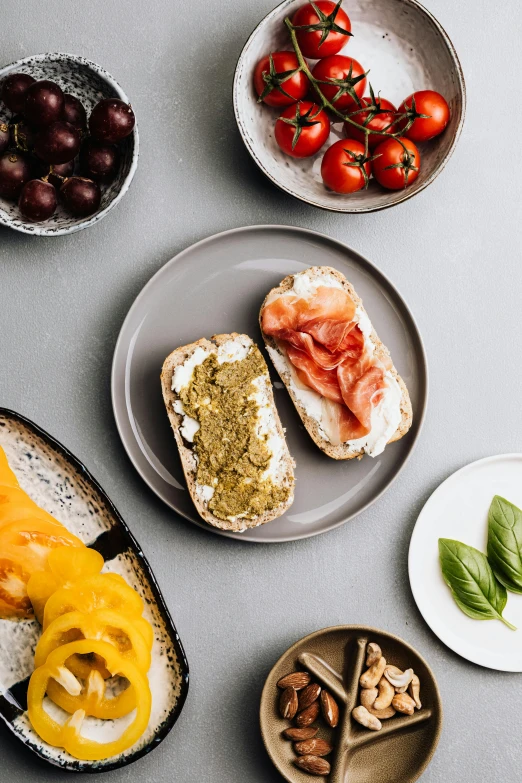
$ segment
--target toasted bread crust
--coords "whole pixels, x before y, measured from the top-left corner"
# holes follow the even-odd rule
[[[317,446],[326,454],[336,460],[344,460],[356,458],[361,458],[365,451],[353,452],[344,444],[334,446],[320,434],[320,427],[316,420],[310,417],[292,390],[291,381],[291,375],[289,371],[281,373],[278,372],[299,414],[308,433]],[[412,424],[412,409],[410,397],[406,385],[393,365],[391,371],[401,389],[401,422],[398,428],[388,443],[394,442],[402,438],[408,431]],[[289,275],[276,287],[268,293],[260,309],[259,322],[265,345],[276,351],[287,363],[287,358],[279,349],[275,340],[270,336],[264,333],[262,327],[262,313],[269,297],[289,291],[293,286],[293,275]],[[335,277],[339,281],[358,307],[365,313],[362,301],[353,287],[340,272],[330,267],[323,266],[310,268],[319,276],[327,275]],[[378,358],[391,360],[390,352],[382,342],[372,327],[371,339],[376,347],[375,354]]]
[[[175,412],[174,403],[179,397],[171,387],[173,374],[176,367],[184,363],[189,356],[199,347],[213,351],[228,340],[243,336],[236,333],[230,334],[215,335],[209,340],[203,338],[191,344],[183,346],[175,350],[165,359],[161,374],[161,382],[164,402],[180,455],[182,465],[190,495],[198,513],[209,524],[220,529],[237,532],[264,524],[282,515],[292,504],[294,497],[294,470],[295,464],[288,450],[282,426],[275,405],[271,383],[269,388],[270,402],[272,406],[277,428],[285,444],[286,454],[284,462],[285,466],[284,485],[289,486],[291,490],[287,501],[276,508],[252,519],[237,518],[236,521],[219,519],[209,511],[208,504],[199,497],[196,491],[196,483],[197,466],[192,448],[186,445],[180,431],[184,416]]]

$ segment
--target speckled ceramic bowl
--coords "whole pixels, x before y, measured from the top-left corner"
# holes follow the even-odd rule
[[[79,761],[62,749],[50,746],[37,735],[27,718],[27,690],[29,678],[34,669],[34,650],[42,631],[36,619],[18,620],[0,619],[0,719],[26,747],[47,762],[72,772],[103,772],[124,766],[153,750],[167,735],[180,715],[188,692],[188,665],[180,639],[150,567],[139,545],[106,494],[83,465],[60,444],[33,423],[14,412],[0,407],[0,444],[21,486],[37,504],[55,517],[86,544],[102,554],[105,561],[103,572],[119,574],[140,594],[144,602],[144,617],[151,623],[154,633],[148,677],[152,698],[152,708],[148,725],[140,739],[131,747],[119,754],[99,761]],[[126,717],[103,722],[89,716],[81,727],[85,734],[102,742],[108,741],[106,732],[115,732],[118,737],[125,727]],[[68,715],[54,706],[53,717],[61,724]],[[48,711],[52,706],[46,697],[43,708]]]
[[[333,122],[329,141],[316,156],[307,159],[295,160],[281,152],[274,139],[274,124],[281,111],[257,103],[253,82],[253,74],[256,63],[269,52],[293,48],[283,19],[291,17],[304,0],[285,0],[261,21],[248,40],[238,60],[233,87],[233,104],[238,127],[249,152],[262,171],[282,190],[310,204],[332,211],[354,213],[375,211],[395,205],[413,196],[431,183],[443,168],[454,149],[463,125],[465,109],[465,88],[463,74],[454,48],[447,34],[435,18],[415,0],[345,0],[344,4],[351,20],[353,34],[343,52],[359,61],[370,73],[368,77],[374,89],[397,106],[414,91],[431,88],[444,95],[450,106],[451,120],[441,137],[420,146],[422,164],[420,175],[412,185],[401,191],[386,191],[373,179],[368,189],[349,195],[335,194],[324,187],[320,174],[321,160],[326,148],[343,136],[341,122]]]
[[[63,90],[72,94],[82,101],[89,115],[95,104],[103,98],[115,97],[129,103],[129,98],[111,75],[98,65],[80,56],[61,53],[47,53],[21,59],[0,69],[0,82],[10,73],[21,72],[28,73],[36,79],[49,79],[58,83]],[[97,212],[86,218],[77,218],[67,213],[60,204],[54,215],[46,221],[35,223],[22,219],[16,202],[0,198],[0,224],[25,233],[42,236],[57,236],[72,233],[88,227],[99,221],[121,200],[128,189],[137,168],[139,153],[139,141],[137,122],[132,133],[119,146],[121,154],[118,174],[110,184],[102,188],[102,197],[100,206]],[[0,101],[0,123],[9,121],[12,115]]]

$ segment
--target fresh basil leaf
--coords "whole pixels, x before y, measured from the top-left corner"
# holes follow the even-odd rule
[[[456,603],[465,614],[474,619],[482,620],[497,619],[501,621],[513,630],[517,629],[501,616],[507,601],[506,589],[496,579],[486,556],[479,550],[455,540],[440,538],[439,543],[439,554],[443,577],[450,589]]]
[[[493,498],[489,511],[488,520],[488,559],[497,579],[510,591],[516,593],[522,593],[522,510],[498,495]]]

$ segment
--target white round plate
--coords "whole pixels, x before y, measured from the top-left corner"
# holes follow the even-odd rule
[[[342,243],[311,230],[281,226],[253,226],[227,231],[192,245],[164,265],[142,290],[126,317],[115,350],[112,373],[113,408],[120,436],[132,462],[153,491],[174,510],[209,531],[238,539],[265,543],[293,540],[316,535],[346,522],[368,507],[390,486],[408,460],[421,429],[427,400],[427,365],[421,338],[412,316],[397,290],[375,266]],[[374,459],[336,461],[326,456],[310,439],[280,379],[272,372],[276,404],[284,427],[290,451],[297,462],[295,501],[283,516],[262,526],[239,533],[219,530],[202,521],[191,502],[161,394],[160,374],[163,361],[172,350],[205,336],[236,331],[248,334],[262,347],[258,321],[259,309],[268,291],[286,276],[314,265],[333,266],[346,276],[361,297],[378,334],[390,350],[395,364],[409,390],[413,408],[413,425],[409,433]]]
[[[507,454],[485,458],[465,466],[443,482],[428,500],[419,516],[411,538],[409,553],[409,573],[412,592],[418,607],[426,622],[443,643],[469,661],[496,670],[522,672],[522,596],[508,592],[508,600],[503,615],[520,630],[514,632],[498,620],[478,621],[467,617],[457,606],[442,576],[438,555],[438,538],[457,539],[486,553],[488,510],[494,495],[500,495],[522,508],[522,454]]]

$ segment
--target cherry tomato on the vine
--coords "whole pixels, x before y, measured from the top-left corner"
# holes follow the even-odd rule
[[[395,127],[394,123],[396,110],[393,104],[385,98],[375,97],[375,105],[370,97],[365,97],[361,99],[364,106],[375,106],[378,110],[378,114],[373,110],[363,111],[353,114],[352,119],[359,124],[364,126],[374,131],[379,131],[386,130],[387,133],[395,133]],[[356,139],[362,143],[365,141],[365,132],[356,128],[346,121],[344,124],[344,132],[347,137]],[[382,142],[386,137],[381,134],[376,134],[372,133],[368,135],[368,147],[372,150]]]
[[[269,106],[278,107],[291,105],[306,96],[309,85],[308,78],[299,68],[297,57],[293,51],[277,51],[263,58],[257,63],[254,73],[254,85],[259,99]]]
[[[324,184],[336,193],[344,194],[356,192],[367,186],[371,171],[371,164],[365,153],[365,146],[358,141],[351,139],[341,139],[328,148],[323,157],[321,168],[321,174]]]
[[[338,53],[348,41],[351,34],[351,25],[349,17],[341,8],[341,0],[335,3],[330,0],[319,0],[313,3],[307,3],[298,9],[291,20],[293,25],[298,28],[296,33],[299,46],[304,56],[314,59],[318,59]]]
[[[275,129],[275,138],[282,151],[295,158],[304,158],[316,154],[328,138],[330,131],[330,121],[325,111],[315,103],[308,101],[302,101],[287,108],[280,116],[276,122]]]
[[[375,159],[372,165],[373,174],[376,180],[385,188],[395,190],[401,189],[409,185],[418,177],[420,166],[420,154],[414,143],[405,137],[399,139],[388,139],[380,144],[374,151]]]
[[[358,61],[343,55],[332,55],[322,59],[317,63],[312,72],[314,77],[319,81],[330,82],[326,84],[320,84],[319,88],[326,98],[341,112],[359,106],[361,97],[364,93],[366,86],[365,71]]]
[[[410,118],[414,118],[411,127],[403,132],[405,136],[415,142],[420,142],[429,140],[440,134],[448,124],[450,117],[449,105],[443,96],[432,90],[422,90],[411,94],[399,107],[399,113],[409,113]],[[405,128],[408,122],[409,117],[405,117],[400,123],[400,127]],[[416,117],[416,114],[427,115],[424,117]]]

